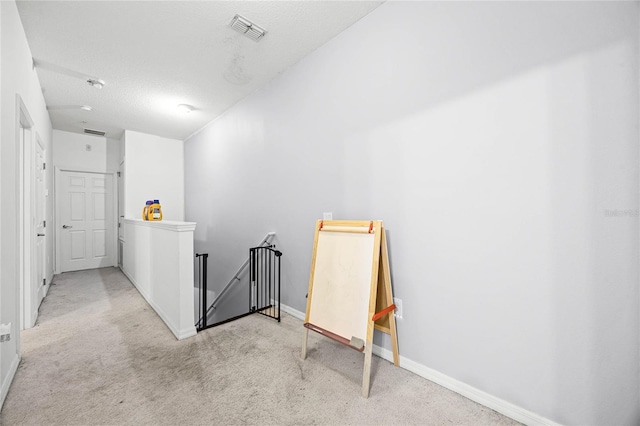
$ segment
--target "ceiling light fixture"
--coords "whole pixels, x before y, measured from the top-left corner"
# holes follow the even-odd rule
[[[65,75],[72,77],[81,79],[91,86],[100,89],[106,84],[104,80],[98,78],[81,72],[63,67],[62,66],[47,62],[34,58],[32,58],[33,63],[33,67],[44,69]]]
[[[179,104],[178,106],[177,104],[177,109],[180,113],[187,114],[194,110],[194,107],[186,104]]]
[[[93,108],[91,106],[85,105],[83,105],[79,107],[81,110],[88,111],[92,111]]]
[[[229,24],[232,28],[241,33],[245,35],[251,39],[257,42],[261,40],[265,36],[266,30],[240,15],[236,14]]]
[[[105,84],[105,83],[103,80],[99,79],[93,79],[91,78],[87,80],[87,82],[89,85],[98,89],[102,89]]]

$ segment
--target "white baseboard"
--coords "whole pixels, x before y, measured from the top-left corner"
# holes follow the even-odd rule
[[[121,268],[121,270],[125,275],[147,302],[154,310],[157,314],[178,340],[181,340],[190,337],[195,336],[197,333],[195,326],[189,327],[187,329],[181,330],[174,326],[174,324],[170,321],[168,317],[151,299],[141,288],[131,276],[125,270]]]
[[[400,355],[400,367],[412,372],[422,377],[457,393],[469,399],[526,425],[537,425],[560,426],[559,424],[527,410],[471,386],[465,383],[441,373]],[[393,363],[393,354],[391,350],[374,345],[372,353]]]
[[[559,426],[561,425],[543,417],[471,386],[425,366],[405,357],[400,356],[400,367],[459,394],[469,399],[526,425],[532,425]],[[373,354],[388,361],[393,362],[393,354],[391,350],[375,345],[373,347]],[[305,320],[305,313],[297,310],[285,304],[281,304],[281,310],[298,319]]]
[[[7,375],[2,382],[2,386],[0,390],[0,410],[1,410],[9,390],[11,384],[19,366],[20,358],[17,354],[15,354]]]
[[[31,312],[30,319],[30,323],[28,327],[25,328],[33,328],[35,325],[38,315],[38,308],[36,308],[35,311]]]
[[[305,313],[297,310],[287,305],[281,303],[281,310],[286,313],[300,320],[304,321],[305,317]]]

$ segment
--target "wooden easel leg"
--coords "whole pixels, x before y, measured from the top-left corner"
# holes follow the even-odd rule
[[[306,327],[304,330],[303,345],[302,343],[301,359],[304,360],[305,360],[307,355],[307,349],[308,335],[309,331]]]
[[[367,342],[365,349],[365,355],[363,372],[362,387],[362,396],[367,399],[369,395],[370,381],[371,372],[372,352],[372,346],[373,346],[372,342]]]
[[[390,316],[390,329],[391,333],[390,334],[392,347],[393,357],[393,361],[395,366],[399,367],[399,354],[398,347],[397,332],[395,320],[393,313]]]
[[[391,285],[391,281],[386,234],[384,231],[381,237],[381,258],[384,281],[384,287],[387,303],[393,303],[393,297]],[[396,323],[394,314],[393,312],[389,314],[389,332],[391,339],[394,364],[395,366],[399,366],[399,355]]]
[[[399,353],[398,346],[397,331],[395,317],[393,311],[389,315],[389,328],[392,347],[393,357],[393,361],[395,366],[399,367]],[[388,300],[393,300],[391,286],[387,285],[386,291]]]

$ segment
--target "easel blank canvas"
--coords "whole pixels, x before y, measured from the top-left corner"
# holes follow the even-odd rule
[[[369,309],[369,295],[371,287],[371,265],[374,246],[374,234],[332,232],[326,231],[319,234],[316,253],[316,261],[313,279],[314,286],[307,322],[332,332],[348,340],[354,337],[365,340],[367,329],[367,316]]]
[[[364,342],[364,347],[356,350],[365,351],[362,394],[367,398],[369,391],[370,370],[374,328],[391,335],[395,365],[399,365],[395,321],[393,313],[392,297],[388,258],[384,228],[381,221],[318,221],[316,226],[305,323],[306,328],[303,342],[302,359],[306,357],[307,336],[310,329],[347,345],[355,339]]]

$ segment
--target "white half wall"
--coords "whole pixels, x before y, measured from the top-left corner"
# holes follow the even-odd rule
[[[394,294],[403,300],[403,319],[398,321],[400,355],[434,372],[544,418],[563,424],[637,424],[640,419],[639,371],[638,212],[638,92],[638,4],[630,2],[387,2],[280,76],[185,141],[185,180],[186,220],[197,222],[196,252],[208,252],[211,281],[227,282],[250,248],[266,231],[276,231],[278,248],[283,252],[283,303],[303,312],[305,308],[315,220],[332,211],[334,219],[382,219],[387,227]],[[389,349],[389,341],[378,336],[375,343]]]
[[[162,206],[163,218],[167,220],[180,221],[184,220],[184,160],[183,141],[172,139],[126,130],[123,136],[125,172],[124,192],[125,218],[140,218],[147,199],[159,199]]]
[[[195,309],[193,295],[194,263],[193,232],[197,224],[171,221],[144,221],[140,219],[124,219],[125,234],[122,270],[165,323],[178,340],[196,335],[194,320]]]
[[[20,273],[18,265],[20,248],[19,239],[19,220],[16,208],[19,204],[19,167],[22,147],[17,145],[18,125],[17,97],[21,99],[34,124],[29,143],[35,143],[36,133],[43,143],[46,151],[46,163],[51,164],[51,124],[41,90],[37,75],[32,66],[31,54],[17,9],[14,1],[1,1],[0,9],[0,141],[0,236],[0,323],[12,323],[12,333],[11,340],[0,344],[0,407],[3,402],[18,364],[20,355],[20,310],[19,306],[20,294]],[[47,237],[46,248],[46,277],[48,281],[53,273],[53,238]],[[46,188],[52,193],[53,167],[48,167],[45,179]],[[50,195],[46,201],[47,221],[51,223],[53,209],[52,198]]]

